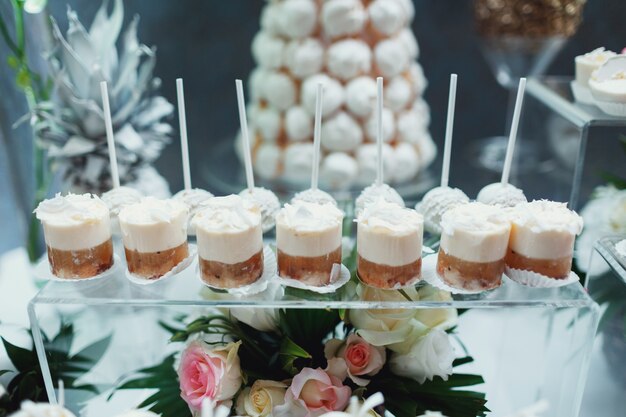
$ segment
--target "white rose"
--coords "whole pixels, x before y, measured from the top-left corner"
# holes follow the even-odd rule
[[[278,316],[278,310],[269,308],[245,308],[234,308],[230,309],[230,315],[239,321],[250,326],[259,331],[268,332],[277,330]]]
[[[287,387],[284,383],[267,380],[258,380],[250,387],[246,387],[240,394],[237,399],[236,410],[238,414],[253,417],[258,417],[271,416],[274,406],[283,404]]]
[[[443,330],[448,330],[457,325],[458,319],[458,314],[456,309],[452,308],[442,308],[440,309],[418,309],[416,312],[415,318],[430,328],[435,328]],[[437,289],[431,286],[425,286],[419,290],[419,299],[422,301],[451,301],[452,299],[450,292]]]
[[[442,413],[434,411],[426,411],[423,415],[417,416],[420,417],[447,417],[442,414]]]
[[[417,340],[413,345],[409,352],[404,354],[394,353],[389,361],[391,371],[400,376],[408,377],[414,379],[420,383],[424,383],[427,379],[431,380],[436,376],[441,376],[445,381],[452,372],[452,364],[455,358],[454,352],[448,336],[444,331],[438,329],[434,329]]]

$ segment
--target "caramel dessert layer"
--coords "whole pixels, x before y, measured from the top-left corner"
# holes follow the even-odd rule
[[[422,259],[420,258],[414,262],[405,265],[395,266],[385,265],[371,262],[364,258],[358,255],[357,264],[357,270],[360,280],[367,285],[384,289],[391,289],[395,287],[413,284],[420,280],[421,272]]]
[[[501,285],[501,280],[505,265],[504,259],[491,262],[470,262],[447,254],[441,248],[438,253],[437,268],[437,272],[445,283],[455,288],[464,289],[472,291],[485,290],[496,288]]]
[[[174,248],[155,252],[139,252],[135,250],[130,250],[125,247],[125,253],[129,272],[147,279],[156,279],[164,275],[171,270],[188,256],[188,246],[186,241],[184,243]]]
[[[330,283],[332,268],[334,264],[341,264],[341,246],[335,250],[325,255],[316,257],[290,256],[277,249],[277,254],[279,275],[282,277],[295,279],[301,281],[306,284],[316,286],[324,286]]]
[[[229,264],[216,261],[209,261],[199,257],[201,276],[204,282],[214,287],[226,289],[231,288],[236,288],[252,284],[260,278],[263,272],[263,252],[262,250],[245,261],[233,264]]]
[[[77,279],[93,277],[106,271],[113,265],[113,249],[112,240],[110,239],[103,243],[92,248],[77,250],[63,250],[57,249],[47,246],[47,254],[52,273],[57,277],[71,279]]]
[[[506,255],[505,260],[507,266],[514,269],[530,271],[535,272],[548,277],[556,279],[564,279],[568,277],[572,264],[572,257],[570,256],[557,259],[543,259],[531,258],[523,256],[509,248]]]

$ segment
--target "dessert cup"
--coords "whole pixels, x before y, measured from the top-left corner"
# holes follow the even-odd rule
[[[341,263],[342,258],[341,243],[343,213],[331,203],[321,204],[299,201],[292,204],[286,204],[276,216],[276,240],[279,277],[295,279],[311,286],[323,286],[330,283],[333,265]]]
[[[486,205],[482,203],[475,202],[463,204],[445,212],[441,220],[442,233],[436,268],[438,274],[445,283],[451,287],[473,291],[493,289],[501,285],[501,281],[505,266],[505,259],[511,226],[508,216],[502,208]]]
[[[125,207],[120,211],[119,218],[128,271],[135,276],[151,280],[160,278],[189,256],[189,252],[187,241],[187,226],[188,208],[183,204],[173,200],[161,200],[150,197],[146,197],[139,202]]]
[[[420,279],[422,262],[421,258],[423,233],[423,217],[415,211],[381,199],[375,203],[368,205],[359,216],[357,220],[357,273],[362,282],[370,286],[383,289],[392,289],[414,284]]]
[[[262,276],[264,259],[263,253],[262,220],[260,208],[252,202],[237,195],[230,195],[225,197],[215,197],[205,203],[203,209],[197,213],[193,221],[196,231],[201,279],[209,286],[222,289],[237,288],[255,283]]]
[[[107,271],[113,264],[113,248],[110,227],[109,211],[105,203],[97,197],[90,194],[77,195],[71,194],[64,196],[57,194],[54,198],[41,202],[35,211],[37,217],[42,223],[47,251],[48,260],[52,274],[57,277],[67,279],[79,279],[92,277]]]

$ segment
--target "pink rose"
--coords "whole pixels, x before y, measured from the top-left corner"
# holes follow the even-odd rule
[[[345,379],[346,375],[355,383],[360,386],[366,386],[370,381],[359,377],[364,375],[371,376],[376,375],[382,368],[386,360],[386,352],[384,347],[380,347],[374,346],[368,343],[361,337],[352,332],[345,341],[337,339],[332,339],[327,342],[325,348],[325,355],[328,362],[328,371],[341,379]]]
[[[189,406],[192,411],[200,411],[204,398],[218,403],[232,399],[239,389],[242,383],[242,379],[238,351],[241,342],[233,343],[214,349],[202,341],[192,341],[182,353],[178,373],[180,384],[181,396]]]
[[[316,417],[328,412],[335,411],[342,411],[347,407],[351,394],[351,390],[348,386],[344,386],[341,380],[321,369],[303,368],[302,371],[293,378],[292,382],[285,395],[285,404],[275,408],[275,415],[282,416],[282,415],[312,417]]]

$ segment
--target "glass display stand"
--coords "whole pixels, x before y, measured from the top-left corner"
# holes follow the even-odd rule
[[[586,202],[595,186],[606,183],[605,175],[625,175],[626,152],[620,137],[626,134],[626,119],[608,115],[603,112],[597,107],[576,102],[570,89],[571,77],[546,76],[529,79],[527,86],[528,99],[525,106],[522,122],[521,146],[530,145],[535,152],[531,160],[517,161],[518,164],[533,164],[532,174],[519,176],[519,184],[523,190],[531,190],[531,197],[544,197],[548,196],[561,201],[568,201],[571,208],[578,209]]]
[[[351,281],[333,294],[320,294],[283,287],[255,296],[244,297],[210,291],[199,281],[195,264],[170,279],[150,285],[136,285],[128,281],[124,274],[125,265],[121,261],[115,273],[102,280],[79,282],[48,282],[30,304],[29,310],[35,342],[49,397],[53,402],[57,399],[50,371],[55,368],[54,356],[44,351],[43,334],[50,332],[44,319],[51,309],[57,310],[63,322],[74,324],[74,344],[85,346],[111,335],[111,343],[96,365],[77,382],[97,385],[99,393],[76,393],[71,389],[66,390],[66,404],[84,417],[111,415],[137,405],[151,393],[116,392],[109,401],[109,396],[122,378],[141,368],[160,363],[168,353],[181,349],[181,345],[167,342],[169,334],[158,324],[178,316],[203,314],[216,309],[427,309],[448,308],[463,309],[454,336],[459,341],[456,352],[459,357],[467,353],[474,357],[474,362],[462,366],[457,371],[481,374],[486,382],[474,388],[486,394],[490,416],[506,416],[540,401],[548,405],[547,415],[558,417],[577,416],[584,387],[590,351],[597,325],[599,308],[579,284],[549,289],[525,287],[505,278],[500,288],[477,295],[456,295],[443,301],[379,300],[371,301],[360,298],[357,282]]]
[[[626,239],[626,235],[604,237],[596,243],[591,259],[587,282],[589,294],[600,303],[602,314],[601,325],[593,347],[589,377],[585,391],[581,412],[581,417],[611,417],[619,414],[624,408],[624,395],[626,388],[626,257],[617,252],[615,244]]]

